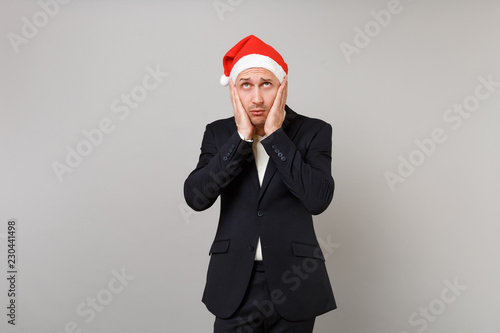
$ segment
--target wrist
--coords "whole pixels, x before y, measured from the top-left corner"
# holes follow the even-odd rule
[[[274,127],[272,128],[266,129],[265,131],[265,135],[268,136],[275,132],[275,131],[279,129],[279,127]]]
[[[244,134],[239,131],[238,132],[238,133],[241,139],[248,142],[253,142],[253,134],[247,135],[249,134]]]

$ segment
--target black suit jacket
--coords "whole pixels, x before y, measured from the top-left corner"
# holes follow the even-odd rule
[[[199,161],[196,168],[188,177],[184,185],[185,199],[189,206],[198,211],[209,208],[220,194],[221,200],[220,218],[214,241],[209,252],[211,256],[203,300],[209,310],[218,317],[227,318],[233,314],[243,299],[251,275],[257,242],[260,235],[267,283],[278,313],[287,320],[304,320],[337,308],[324,262],[325,260],[314,232],[312,215],[322,213],[331,202],[334,190],[334,183],[331,173],[331,144],[332,128],[328,123],[297,114],[286,105],[286,117],[282,127],[263,140],[262,144],[270,157],[262,184],[260,187],[251,143],[242,140],[237,132],[234,117],[216,121],[208,125],[204,134]]]

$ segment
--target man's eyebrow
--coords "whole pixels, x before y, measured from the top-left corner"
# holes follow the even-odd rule
[[[272,80],[273,79],[269,78],[260,77],[260,81],[271,82]],[[239,81],[247,81],[251,79],[248,77],[246,78],[240,78]]]

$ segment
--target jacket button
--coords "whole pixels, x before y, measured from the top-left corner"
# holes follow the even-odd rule
[[[276,149],[278,147],[276,145],[272,145],[272,149]]]
[[[252,252],[254,251],[254,246],[250,245],[249,244],[248,249],[251,253]]]
[[[286,161],[286,157],[282,156],[284,157],[281,157],[281,161]]]
[[[224,156],[223,159],[225,161],[227,161],[228,157],[227,159],[227,156]]]
[[[261,217],[264,215],[264,212],[259,210],[257,213],[258,216]]]

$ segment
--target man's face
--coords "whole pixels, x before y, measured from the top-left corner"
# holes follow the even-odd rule
[[[273,73],[266,69],[257,67],[247,69],[241,72],[236,79],[235,83],[241,102],[254,126],[259,127],[264,126],[267,117],[272,106],[280,86],[280,82]]]

